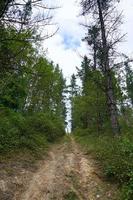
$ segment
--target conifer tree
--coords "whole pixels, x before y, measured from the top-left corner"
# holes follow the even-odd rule
[[[100,50],[100,58],[99,56],[101,66],[100,66],[104,75],[105,82],[104,84],[107,101],[108,113],[110,117],[110,121],[112,126],[112,130],[114,134],[118,134],[120,131],[118,119],[117,106],[113,83],[112,66],[110,55],[114,55],[113,49],[116,44],[121,41],[122,36],[118,36],[117,33],[114,41],[113,39],[116,32],[115,30],[118,30],[118,25],[120,25],[121,16],[120,15],[113,19],[113,23],[111,23],[112,21],[111,15],[112,9],[114,13],[113,2],[112,0],[107,0],[103,1],[99,0],[82,0],[81,3],[83,10],[83,15],[87,15],[91,13],[94,16],[96,16],[97,21],[95,21],[95,24],[97,24],[99,28],[101,37],[100,39],[101,43]]]

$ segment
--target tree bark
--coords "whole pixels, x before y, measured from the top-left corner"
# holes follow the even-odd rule
[[[96,55],[97,57],[96,53],[97,53],[96,41],[94,41],[94,48],[93,46],[94,53],[93,58],[94,56],[94,70],[96,70],[96,63],[97,65],[96,60]]]
[[[100,23],[101,28],[102,46],[102,52],[103,56],[102,61],[103,67],[103,71],[105,78],[106,98],[107,96],[107,105],[110,118],[111,126],[112,126],[112,130],[114,134],[118,134],[120,133],[120,129],[119,126],[117,110],[115,96],[114,92],[113,85],[112,75],[109,63],[109,52],[107,43],[106,34],[105,26],[103,16],[101,5],[101,1],[99,0],[97,0],[98,11]]]

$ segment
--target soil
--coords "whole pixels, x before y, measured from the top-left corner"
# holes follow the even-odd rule
[[[82,151],[80,147],[72,137],[71,139],[63,141],[59,144],[53,145],[49,151],[47,157],[46,155],[42,161],[38,161],[36,165],[31,163],[30,165],[26,166],[16,162],[8,164],[7,163],[8,167],[0,163],[0,170],[1,168],[0,177],[0,200],[98,200],[118,200],[117,195],[117,186],[107,182],[101,172],[101,170],[98,164],[92,157],[87,155]]]

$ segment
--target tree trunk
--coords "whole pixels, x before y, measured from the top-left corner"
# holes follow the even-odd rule
[[[112,75],[109,64],[109,57],[107,41],[106,36],[105,25],[104,23],[102,10],[101,5],[101,1],[99,0],[97,0],[98,9],[100,24],[101,28],[102,44],[102,52],[103,56],[102,61],[103,67],[103,71],[105,78],[105,84],[106,92],[107,102],[108,110],[110,118],[110,120],[112,128],[114,134],[116,134],[120,133],[119,123],[118,121],[117,110],[115,97],[113,88],[113,84]]]
[[[96,55],[97,57],[96,53],[97,53],[96,41],[94,41],[94,48],[93,46],[94,53],[93,58],[94,56],[94,70],[96,70],[96,63],[97,65],[96,60]]]

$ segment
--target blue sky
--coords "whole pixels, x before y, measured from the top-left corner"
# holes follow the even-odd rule
[[[63,42],[66,49],[75,49],[79,47],[80,47],[80,43],[81,43],[79,39],[75,39],[72,35],[68,34],[70,35],[64,33],[62,36],[63,38]]]
[[[46,41],[44,41],[44,49],[48,47],[48,52],[47,56],[54,61],[54,62],[59,64],[62,69],[64,74],[66,77],[70,77],[72,73],[76,72],[76,66],[80,66],[81,61],[82,57],[86,54],[87,56],[89,53],[88,48],[85,43],[81,41],[85,34],[85,31],[81,25],[80,27],[80,21],[85,20],[80,17],[79,18],[80,9],[79,4],[79,0],[47,0],[49,3],[49,5],[58,5],[62,7],[54,13],[54,22],[58,23],[59,30],[57,34],[53,37]],[[121,10],[123,10],[123,16],[124,14],[123,22],[124,22],[121,28],[123,32],[123,33],[127,33],[127,35],[125,39],[125,42],[120,44],[119,50],[122,52],[126,53],[131,56],[133,53],[133,0],[121,0],[120,9]],[[51,26],[51,30],[55,29]]]

